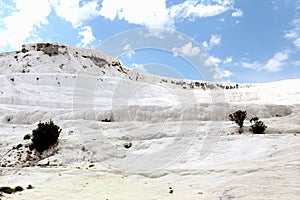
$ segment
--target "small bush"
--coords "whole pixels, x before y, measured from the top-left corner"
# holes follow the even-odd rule
[[[13,190],[13,188],[4,186],[5,187],[0,187],[0,192],[6,193],[7,194],[11,194],[16,192],[14,188]]]
[[[253,118],[249,121],[253,124],[251,125],[249,130],[253,132],[255,134],[264,134],[265,131],[267,127],[261,120],[260,122],[258,117],[255,117]]]
[[[32,136],[31,141],[32,139],[32,144],[30,145],[30,149],[36,149],[38,152],[42,152],[47,149],[51,146],[55,144],[57,141],[61,131],[60,127],[54,124],[52,120],[49,121],[51,122],[41,123],[41,121],[38,125],[38,126],[39,127],[32,131]]]
[[[15,186],[15,191],[23,191],[24,190],[21,186],[17,186],[16,188]]]
[[[24,134],[23,140],[28,140],[32,137],[31,136],[30,134],[26,134],[25,136]]]
[[[250,119],[250,123],[254,123],[260,119],[258,117],[254,117]]]
[[[26,189],[33,189],[33,186],[32,185],[28,185]]]
[[[124,144],[124,148],[129,149],[132,145],[132,143],[131,142],[127,142]]]
[[[5,186],[4,187],[0,187],[0,192],[7,193],[5,194],[10,194],[23,191],[24,189],[20,186],[18,186],[14,188],[9,187]]]
[[[231,114],[229,114],[229,120],[234,122],[237,123],[240,128],[244,127],[243,126],[244,121],[247,116],[247,112],[245,111],[239,110]]]

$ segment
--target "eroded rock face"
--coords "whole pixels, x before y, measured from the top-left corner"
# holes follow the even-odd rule
[[[0,72],[5,73],[62,73],[60,72],[76,74],[80,73],[96,75],[99,76],[108,75],[127,78],[133,81],[142,81],[150,83],[160,83],[167,84],[171,83],[172,87],[177,87],[188,90],[195,89],[211,90],[212,89],[239,89],[238,85],[227,83],[214,83],[195,81],[190,80],[170,79],[149,74],[145,75],[136,71],[130,69],[123,65],[122,65],[121,61],[116,58],[112,57],[94,49],[89,49],[73,46],[58,42],[46,42],[44,43],[23,44],[21,50],[13,52],[0,53]]]
[[[92,56],[82,55],[83,58],[85,58],[89,59],[96,65],[100,67],[107,65],[109,65],[108,61],[102,58],[96,57],[97,56]]]
[[[60,54],[65,54],[67,51],[67,46],[59,43],[36,43],[38,44],[28,45],[22,45],[22,50],[20,50],[24,53],[29,52],[27,51],[32,50],[41,51],[50,56],[54,56]]]
[[[24,44],[19,51],[0,53],[0,66],[4,66],[0,70],[0,72],[7,73],[56,73],[60,72],[69,73],[85,73],[97,75],[103,75],[102,70],[107,74],[118,75],[118,66],[114,66],[115,63],[120,63],[119,60],[110,56],[106,55],[99,51],[93,49],[89,49],[71,46],[63,43],[55,42],[49,42],[43,43]]]

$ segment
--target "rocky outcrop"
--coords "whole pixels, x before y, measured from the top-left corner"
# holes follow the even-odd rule
[[[105,54],[97,50],[71,46],[63,43],[55,42],[48,42],[44,43],[23,44],[20,51],[4,53],[0,54],[0,72],[15,73],[51,73],[86,74],[98,76],[109,76],[122,77],[134,81],[141,81],[147,83],[156,83],[167,84],[172,87],[178,87],[184,89],[201,89],[205,90],[216,89],[238,89],[240,85],[236,84],[213,83],[202,81],[198,81],[174,79],[148,74],[140,73],[130,69],[122,65],[121,61]]]

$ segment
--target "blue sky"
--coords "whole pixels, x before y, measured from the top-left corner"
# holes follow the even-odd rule
[[[195,79],[204,79],[194,69],[188,58],[198,55],[202,50],[206,51],[217,69],[220,77],[224,81],[243,82],[266,82],[292,78],[300,78],[300,0],[177,0],[173,1],[167,0],[104,0],[100,1],[60,0],[1,0],[0,5],[0,52],[19,50],[24,43],[56,41],[76,46],[91,48],[98,48],[101,44],[109,39],[128,31],[142,28],[147,29],[157,28],[161,30],[175,31],[178,35],[183,35],[191,39],[192,43],[187,41],[185,45],[178,42],[178,45],[164,51],[160,49],[132,49],[130,44],[124,44],[124,49],[127,53],[119,57],[125,66],[142,71],[180,78]],[[158,31],[152,37],[162,38],[162,33]]]

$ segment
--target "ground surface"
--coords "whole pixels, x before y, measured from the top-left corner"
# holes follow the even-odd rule
[[[224,90],[183,89],[172,84],[158,83],[152,78],[145,78],[145,82],[128,79],[108,70],[100,76],[96,73],[87,75],[70,70],[51,72],[52,62],[45,60],[43,70],[39,71],[37,66],[27,73],[11,71],[4,67],[0,79],[0,172],[0,186],[21,186],[25,188],[30,184],[35,188],[12,194],[4,194],[0,199],[159,199],[297,199],[300,195],[300,88],[300,80],[287,80],[279,82],[259,84],[242,84],[239,88]],[[31,133],[39,121],[47,121],[52,118],[62,129],[58,145],[29,162],[27,156],[28,149],[24,146],[30,142],[23,139],[23,135]],[[228,114],[240,109],[246,110],[248,114],[243,134],[236,134],[236,126],[227,120]],[[249,130],[249,119],[257,115],[268,127],[265,135],[252,135]],[[15,63],[16,69],[20,71],[21,63]],[[2,64],[9,62],[2,57]],[[22,147],[14,148],[21,143]],[[64,61],[62,56],[59,61]]]

